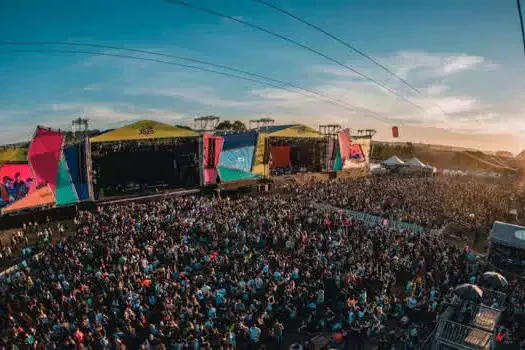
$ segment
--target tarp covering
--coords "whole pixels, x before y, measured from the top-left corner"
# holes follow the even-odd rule
[[[86,154],[86,142],[82,142],[77,144],[69,146],[64,149],[64,154],[68,168],[78,196],[79,200],[85,200],[89,199],[88,176],[87,164],[88,160]]]
[[[188,137],[193,136],[197,136],[197,133],[187,129],[177,127],[162,123],[149,120],[142,120],[135,123],[103,134],[90,139],[92,143],[105,142],[125,141],[132,140],[167,138]]]
[[[254,148],[257,142],[258,133],[252,129],[251,131],[234,133],[216,133],[224,138],[223,150],[227,150],[245,147],[252,146]]]
[[[253,160],[255,148],[254,146],[248,146],[227,150],[223,150],[220,155],[219,167],[228,168],[242,171],[246,172],[250,172],[252,167]]]
[[[52,192],[50,186],[44,186],[34,191],[25,197],[19,200],[14,202],[8,206],[2,209],[2,215],[10,212],[22,210],[26,208],[40,207],[42,206],[53,205],[55,202],[55,200]]]
[[[56,183],[59,163],[64,137],[62,133],[48,129],[38,127],[28,150],[28,161],[36,181],[37,186],[48,184],[53,194],[56,188]]]
[[[59,168],[57,178],[57,184],[55,192],[55,199],[57,205],[67,205],[72,204],[78,202],[78,197],[65,160],[65,157],[61,157],[59,164]]]
[[[291,157],[290,159],[291,147],[289,146],[270,146],[271,162],[271,169],[280,168],[286,168],[290,167]]]
[[[492,228],[491,233],[491,242],[503,245],[508,247],[520,249],[525,249],[525,227],[523,226],[514,225],[497,221],[495,221]]]
[[[396,156],[392,156],[383,162],[383,165],[390,166],[398,166],[406,164]]]
[[[224,141],[223,142],[223,137],[205,134],[203,138],[204,142],[204,181],[206,184],[215,183],[217,176],[217,168],[219,164],[219,160]],[[210,154],[211,150],[207,147],[209,142],[214,142],[214,154]],[[213,167],[211,167],[208,160],[211,157],[213,157]]]
[[[238,170],[226,168],[219,167],[218,170],[219,175],[221,182],[228,182],[244,180],[255,179],[259,178],[259,176],[255,174]]]

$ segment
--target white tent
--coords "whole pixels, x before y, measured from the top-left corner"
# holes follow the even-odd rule
[[[406,164],[400,159],[396,156],[393,156],[383,162],[383,165],[388,166],[401,166]]]
[[[426,165],[420,161],[420,160],[416,158],[412,158],[411,160],[406,163],[408,165],[414,167],[418,167],[422,168],[426,167]]]

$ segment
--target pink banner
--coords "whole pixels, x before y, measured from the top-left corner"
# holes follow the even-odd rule
[[[204,148],[204,180],[205,184],[211,184],[216,182],[217,174],[217,169],[219,161],[220,155],[224,142],[223,137],[205,134],[204,134],[203,138]],[[210,155],[211,151],[210,149],[213,142],[214,153]],[[213,159],[213,164],[211,164],[211,159]]]
[[[339,142],[340,152],[341,158],[343,161],[348,159],[350,157],[351,141],[350,134],[348,129],[346,129],[339,132]]]
[[[28,160],[37,185],[37,187],[48,184],[52,192],[55,193],[57,180],[59,162],[64,139],[64,135],[60,132],[49,129],[38,127],[35,134],[28,151]]]

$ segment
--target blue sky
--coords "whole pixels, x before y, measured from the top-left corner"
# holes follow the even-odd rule
[[[296,46],[238,23],[161,1],[22,1],[0,0],[0,41],[56,41],[120,46],[188,57],[230,66],[294,83],[344,101],[348,105],[380,114],[387,122],[380,122],[361,112],[354,112],[297,93],[199,71],[151,62],[83,54],[0,53],[0,143],[5,143],[28,139],[37,124],[68,128],[72,119],[81,115],[90,119],[93,126],[99,128],[120,126],[138,119],[153,119],[170,123],[191,124],[193,116],[214,113],[225,119],[248,119],[269,116],[282,123],[299,122],[311,125],[336,122],[352,128],[377,128],[379,139],[390,140],[390,126],[400,125],[402,140],[516,151],[522,148],[524,132],[524,60],[515,1],[471,0],[398,0],[356,1],[272,0],[278,5],[330,32],[370,55],[417,87],[423,96],[416,95],[381,69],[324,35],[276,11],[250,0],[229,1],[189,0],[195,3],[267,28],[294,39],[373,77],[424,108],[420,111],[347,70]],[[70,46],[25,46],[1,45],[0,51],[42,49],[75,50]],[[79,50],[133,55],[148,58],[163,58],[112,50],[100,50],[84,47]],[[446,111],[445,115],[437,108],[436,103]]]

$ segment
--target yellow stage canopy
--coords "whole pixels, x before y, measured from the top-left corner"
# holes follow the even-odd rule
[[[198,134],[190,130],[173,126],[155,121],[147,120],[143,120],[103,134],[89,139],[93,143],[137,140],[139,140],[166,138],[189,137],[198,135]]]

